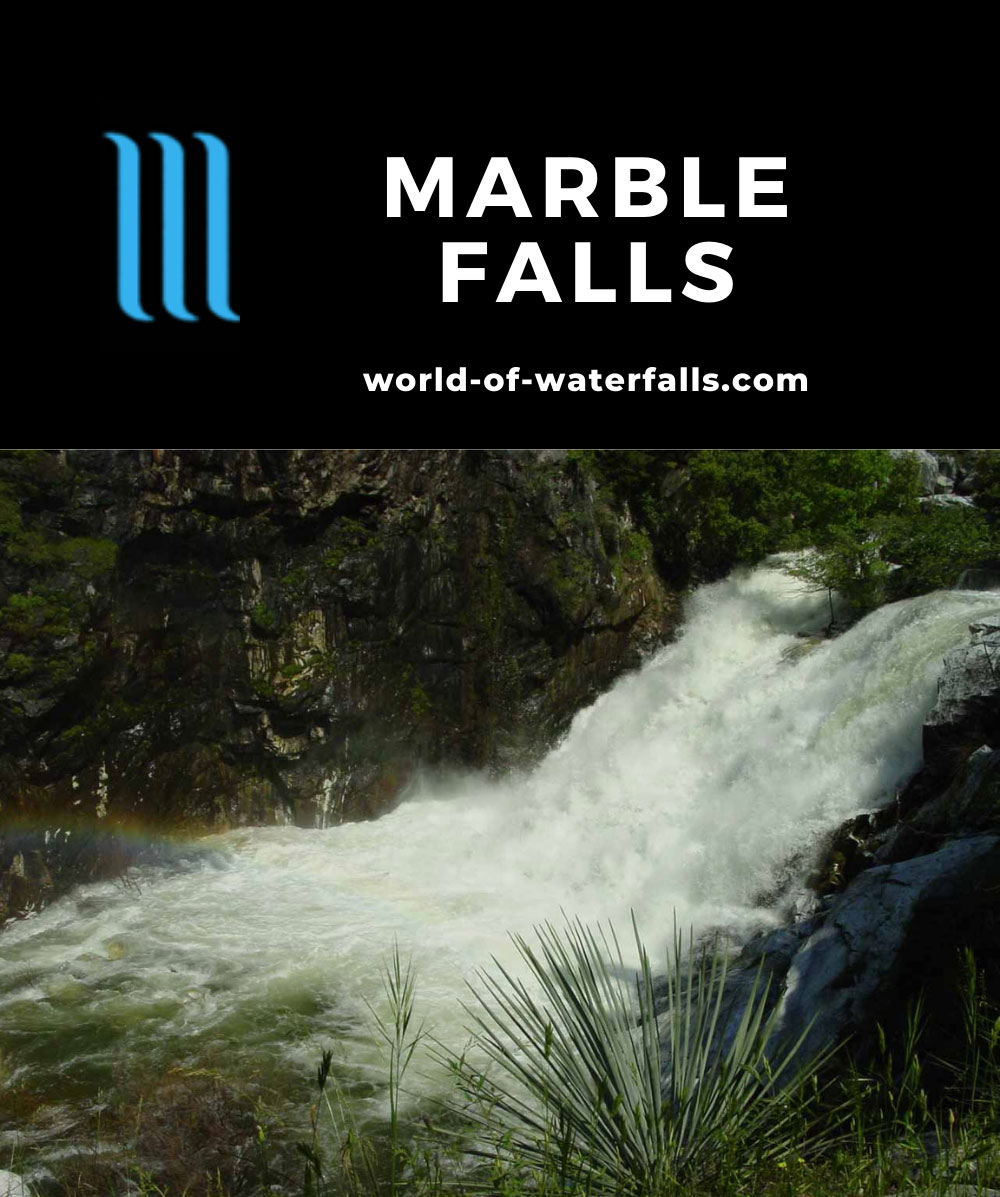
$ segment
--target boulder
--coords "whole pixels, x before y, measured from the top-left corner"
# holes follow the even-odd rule
[[[964,941],[995,942],[1000,930],[995,882],[1000,873],[1000,835],[979,835],[954,839],[934,852],[894,864],[871,867],[858,875],[845,891],[828,900],[827,908],[790,937],[786,928],[750,945],[744,955],[747,964],[755,965],[762,959],[781,988],[780,1028],[784,1038],[795,1039],[815,1017],[804,1047],[808,1052],[872,1029],[876,1021],[899,1013],[923,985],[948,980],[958,946]]]
[[[1000,748],[1000,622],[980,622],[970,626],[971,638],[967,644],[953,650],[945,657],[935,705],[925,720],[923,732],[923,747],[925,767],[934,777],[951,778],[958,758],[983,745]]]
[[[974,832],[1000,831],[1000,749],[982,745],[964,760],[953,783],[937,798],[920,807],[906,825],[916,835],[942,838]]]
[[[888,452],[895,457],[911,456],[917,460],[919,471],[919,478],[921,493],[925,495],[934,495],[938,489],[940,473],[938,462],[935,456],[925,449],[890,449]]]

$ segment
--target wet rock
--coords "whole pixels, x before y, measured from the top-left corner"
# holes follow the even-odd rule
[[[923,742],[925,767],[935,776],[951,777],[957,758],[982,745],[1000,748],[1000,623],[982,622],[970,626],[970,642],[946,655],[935,705],[924,723]]]
[[[996,590],[1000,591],[1000,569],[976,568],[963,570],[956,584],[956,589],[963,589],[979,591]]]
[[[922,806],[908,824],[919,833],[942,836],[1000,829],[1000,750],[983,745],[972,753],[963,763],[954,782],[940,797]]]
[[[1000,875],[1000,835],[983,835],[953,840],[935,852],[891,865],[876,866],[859,874],[843,893],[835,896],[816,928],[793,950],[783,981],[781,1028],[787,1038],[796,1038],[815,1016],[804,1050],[813,1050],[871,1028],[891,1010],[897,1015],[918,987],[946,967],[959,942],[977,927],[976,938],[988,942],[983,931],[998,933],[998,902],[989,885]],[[783,939],[776,949],[767,938],[756,949],[757,956],[780,962],[780,951],[789,952]]]
[[[845,823],[834,835],[820,865],[810,876],[807,883],[812,891],[821,897],[841,891],[862,871],[876,863],[875,850],[879,842],[879,828],[894,825],[896,816],[895,811],[891,807],[884,810],[863,814]]]

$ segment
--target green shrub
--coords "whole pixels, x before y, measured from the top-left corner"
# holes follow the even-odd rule
[[[661,569],[672,582],[685,584],[722,577],[737,564],[752,564],[767,554],[785,549],[830,545],[888,515],[916,512],[919,489],[917,461],[909,457],[896,458],[884,450],[683,450],[639,451],[590,450],[570,452],[570,466],[595,479],[603,494],[616,504],[626,504],[640,529],[650,537]]]
[[[0,664],[0,674],[15,678],[25,677],[35,671],[36,665],[33,659],[21,653],[12,652]]]
[[[267,635],[273,635],[279,630],[280,620],[276,612],[265,601],[260,601],[252,608],[251,618],[256,630]]]
[[[885,540],[876,532],[865,529],[840,529],[821,549],[811,548],[786,568],[788,573],[806,583],[808,589],[836,592],[858,613],[872,609],[884,601],[890,568],[884,557]]]
[[[983,450],[976,462],[975,472],[976,486],[975,504],[985,512],[990,522],[995,525],[1000,521],[1000,450]]]
[[[882,533],[885,557],[901,567],[893,594],[900,597],[952,586],[963,569],[974,567],[1000,556],[1000,527],[991,526],[986,513],[978,508],[958,505],[931,505],[910,518],[897,517],[886,522]]]
[[[653,979],[648,957],[633,924],[640,966],[632,994],[618,943],[575,922],[560,932],[548,924],[536,929],[538,952],[518,935],[512,939],[542,995],[536,999],[531,987],[497,963],[497,975],[481,971],[472,1014],[477,1043],[496,1068],[485,1074],[462,1059],[451,1064],[470,1105],[466,1113],[490,1155],[508,1167],[557,1172],[560,1185],[591,1193],[659,1194],[668,1182],[693,1180],[713,1170],[719,1145],[739,1143],[756,1168],[787,1155],[806,1087],[819,1061],[796,1060],[801,1041],[778,1048],[773,1040],[778,1008],[767,1013],[767,988],[756,975],[731,1042],[723,1043],[721,1014],[727,973],[725,958],[718,950],[696,963],[693,943],[685,954],[677,934],[666,977],[665,1058],[662,1054]],[[798,1152],[813,1151],[816,1143],[798,1141]]]

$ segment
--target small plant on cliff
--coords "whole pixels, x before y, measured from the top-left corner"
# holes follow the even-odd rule
[[[35,670],[35,663],[32,658],[20,653],[15,652],[8,655],[0,664],[0,677],[7,677],[16,679],[28,676]]]
[[[259,601],[252,610],[251,617],[255,630],[265,635],[270,636],[276,635],[280,627],[280,620],[275,610],[264,601]]]

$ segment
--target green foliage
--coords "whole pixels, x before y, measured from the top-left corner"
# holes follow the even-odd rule
[[[61,507],[71,495],[74,484],[74,476],[57,455],[43,450],[0,450],[0,489],[32,505]]]
[[[10,561],[24,564],[35,569],[68,569],[84,580],[92,580],[114,569],[119,548],[113,541],[88,538],[53,539],[39,531],[21,528],[9,533],[3,547],[4,553]]]
[[[976,566],[1000,557],[1000,529],[991,527],[985,514],[978,509],[952,504],[919,506],[914,513],[900,514],[836,529],[821,547],[810,550],[787,570],[813,588],[836,591],[858,612],[868,611],[887,599],[902,598],[953,585],[964,568]]]
[[[804,1064],[792,1050],[757,1058],[757,1046],[771,1023],[764,986],[754,984],[735,1038],[719,1044],[719,1001],[725,966],[716,953],[700,958],[675,947],[655,1013],[649,964],[643,951],[634,996],[616,946],[574,924],[543,948],[531,970],[542,997],[503,972],[476,995],[480,1037],[497,1039],[492,1079],[438,1045],[435,1052],[480,1112],[469,1122],[464,1102],[454,1112],[424,1097],[419,1120],[403,1121],[404,1082],[428,1033],[415,1021],[416,977],[395,946],[382,971],[384,1000],[370,1007],[373,1035],[385,1048],[390,1119],[367,1123],[340,1087],[335,1053],[324,1051],[310,1080],[309,1139],[302,1142],[257,1096],[251,1111],[238,1093],[192,1070],[178,1099],[176,1071],[170,1074],[170,1102],[121,1110],[119,1150],[111,1150],[116,1127],[97,1121],[93,1143],[62,1142],[54,1162],[56,1190],[65,1197],[142,1193],[164,1197],[263,1197],[277,1192],[304,1197],[443,1197],[481,1193],[501,1197],[829,1197],[956,1193],[996,1187],[1000,1174],[1000,1018],[971,952],[962,953],[956,1006],[965,1029],[964,1053],[947,1063],[922,1051],[925,1014],[918,999],[892,1039],[880,1030],[875,1050],[862,1066],[847,1051],[799,1079]],[[952,1077],[939,1099],[932,1099],[924,1076],[927,1059]],[[19,1173],[31,1171],[29,1155],[16,1146],[4,1165]],[[526,1111],[530,1123],[504,1109],[504,1103]],[[559,1121],[558,1110],[566,1104],[571,1118]],[[575,1127],[572,1110],[589,1117]]]
[[[0,482],[0,554],[11,562],[25,565],[35,570],[67,569],[86,581],[90,581],[112,570],[116,563],[118,548],[114,542],[104,539],[59,536],[47,528],[25,524],[21,504],[11,483]]]
[[[382,1017],[374,1007],[369,1006],[379,1035],[387,1047],[389,1058],[388,1084],[390,1107],[390,1170],[389,1193],[396,1193],[399,1168],[403,1155],[400,1137],[399,1107],[403,1078],[412,1061],[414,1053],[426,1035],[423,1025],[411,1030],[414,1008],[416,976],[411,960],[402,964],[398,943],[394,943],[392,956],[382,973],[384,994],[389,1011],[388,1018]]]
[[[790,571],[813,588],[837,591],[856,613],[868,610],[882,602],[953,584],[961,570],[1000,557],[1000,454],[988,452],[977,460],[977,508],[920,503],[919,464],[913,455],[894,456],[885,450],[823,450],[674,450],[650,451],[574,450],[568,455],[572,467],[594,480],[605,499],[629,508],[641,534],[648,537],[663,575],[679,585],[722,577],[737,564],[752,564],[771,552],[806,550]]]
[[[646,953],[633,923],[640,967],[633,994],[623,978],[628,974],[616,938],[596,935],[577,920],[560,932],[548,924],[536,929],[541,951],[537,952],[519,935],[512,938],[543,997],[497,963],[498,975],[481,972],[473,1014],[477,1043],[495,1065],[495,1074],[484,1074],[462,1060],[454,1063],[458,1084],[472,1104],[466,1113],[493,1158],[542,1170],[557,1164],[561,1186],[574,1185],[589,1193],[659,1194],[668,1181],[684,1181],[706,1171],[720,1143],[738,1140],[757,1166],[786,1154],[793,1112],[818,1062],[795,1061],[801,1042],[778,1048],[772,1041],[778,1008],[767,1013],[767,987],[753,981],[740,1022],[728,1043],[723,1043],[721,1015],[727,969],[720,951],[696,964],[693,946],[685,955],[678,935],[666,979],[666,1059],[662,1057],[653,977]],[[812,1140],[799,1151],[816,1149]]]
[[[277,633],[280,627],[280,620],[273,608],[263,601],[259,601],[253,608],[251,612],[251,619],[257,631],[269,636]]]
[[[653,550],[652,542],[647,532],[637,529],[626,529],[621,538],[621,551],[620,555],[623,561],[633,565],[642,565],[651,558]]]
[[[410,706],[412,715],[418,720],[430,714],[433,708],[433,704],[427,692],[418,680],[410,690]]]
[[[827,541],[822,549],[810,549],[786,568],[789,574],[805,582],[809,589],[836,592],[855,610],[861,612],[874,608],[884,600],[890,564],[883,557],[885,542],[879,534],[867,531],[853,532],[847,529],[839,529]]]
[[[74,634],[87,611],[85,597],[73,590],[59,590],[46,586],[40,586],[30,593],[12,593],[0,607],[0,629],[24,644],[33,644],[37,652],[42,650],[38,642],[44,639],[58,639]]]
[[[0,541],[4,541],[22,532],[22,524],[20,506],[9,494],[4,493],[2,486],[0,486]]]
[[[322,559],[322,565],[329,570],[337,570],[349,554],[378,543],[379,539],[378,533],[359,520],[343,516],[333,524],[329,533],[331,546]]]
[[[310,571],[304,566],[298,566],[279,578],[279,586],[293,598],[296,598],[304,593],[310,581]]]
[[[589,556],[570,547],[555,554],[546,575],[546,580],[553,596],[562,611],[574,617],[580,610],[593,601],[594,563]]]
[[[416,1052],[428,1035],[423,1025],[414,1024],[416,976],[412,961],[402,961],[398,944],[394,942],[392,955],[382,968],[384,1004],[382,1010],[367,1002],[375,1034],[387,1051],[388,1066],[389,1126],[385,1153],[380,1153],[362,1132],[340,1092],[332,1073],[333,1052],[324,1051],[315,1075],[321,1102],[340,1142],[339,1160],[328,1162],[324,1155],[319,1120],[319,1106],[313,1106],[310,1113],[312,1140],[295,1145],[305,1163],[301,1197],[390,1197],[398,1193],[415,1191],[404,1174],[408,1170],[409,1152],[404,1143],[400,1111],[404,1079]]]
[[[35,688],[57,685],[76,675],[96,654],[96,643],[86,630],[97,592],[93,584],[114,571],[118,548],[111,540],[63,535],[58,529],[58,519],[50,524],[47,518],[63,504],[71,492],[70,472],[52,455],[31,451],[5,451],[0,454],[0,566],[3,584],[0,588],[0,632],[11,639],[13,648],[3,672],[10,679],[30,682]],[[45,519],[34,514],[36,506],[47,510]]]
[[[16,679],[30,675],[36,668],[36,664],[33,659],[23,654],[14,652],[9,654],[0,664],[0,675]]]
[[[740,451],[711,450],[698,453],[690,463],[695,513],[688,539],[699,562],[715,576],[738,562],[753,562],[767,553],[785,549],[841,544],[848,535],[858,536],[877,516],[917,510],[918,468],[913,458],[894,458],[885,450],[762,450]]]
[[[483,1192],[505,1197],[841,1197],[848,1192],[884,1197],[896,1192],[945,1193],[964,1179],[990,1185],[1000,1173],[1000,1024],[970,953],[965,953],[960,999],[966,1031],[967,1054],[954,1066],[955,1084],[940,1107],[930,1104],[920,1044],[924,1020],[920,1000],[912,1006],[901,1036],[891,1044],[880,1029],[877,1052],[863,1070],[848,1056],[800,1060],[796,1045],[764,1051],[775,1024],[759,974],[746,997],[737,1031],[722,1045],[719,1031],[726,970],[720,954],[683,953],[676,932],[673,957],[663,981],[666,996],[655,1003],[649,962],[636,936],[641,963],[633,995],[616,941],[596,937],[576,922],[560,935],[547,926],[539,932],[540,953],[515,938],[541,996],[500,967],[497,977],[481,974],[473,1012],[480,1046],[492,1060],[492,1076],[441,1049],[437,1053],[471,1103],[437,1121],[423,1141],[400,1147],[398,1126],[393,1135],[393,1172],[381,1166],[373,1140],[353,1121],[342,1139],[343,1168],[331,1191],[355,1195],[399,1192],[426,1197]],[[384,975],[392,1016],[379,1024],[390,1055],[390,1091],[400,1092],[396,1060],[410,1062],[416,1043],[408,1034],[413,1003],[412,973],[401,970],[397,954]],[[470,1172],[469,1154],[485,1162]]]
[[[649,536],[662,571],[669,579],[682,584],[721,577],[737,564],[752,564],[773,551],[842,542],[846,531],[864,528],[877,518],[917,510],[918,468],[914,458],[895,458],[884,450],[683,450],[643,451],[586,450],[570,452],[571,466],[596,480],[601,493],[619,504],[627,504],[640,529]]]
[[[779,451],[751,450],[746,451],[706,450],[695,455],[690,464],[690,492],[685,497],[685,504],[690,503],[690,512],[683,521],[687,551],[693,559],[696,575],[718,576],[726,572],[733,563],[754,561],[781,545],[791,533],[793,500],[788,481],[792,459],[789,453]]]
[[[995,526],[1000,522],[1000,450],[983,450],[975,464],[976,489],[975,504],[985,512],[990,523]]]
[[[960,992],[965,1033],[965,1057],[962,1068],[957,1071],[960,1102],[975,1112],[984,1114],[995,1126],[1000,1126],[1000,1007],[987,993],[984,974],[979,969],[972,949],[966,948],[961,952],[962,981]]]
[[[894,457],[885,450],[809,450],[795,452],[789,460],[788,493],[781,503],[790,507],[792,529],[781,549],[823,544],[843,537],[844,533],[866,528],[877,518],[902,514],[915,514],[918,510],[919,486],[919,467],[913,456]]]
[[[72,566],[85,578],[92,579],[104,573],[110,572],[115,566],[117,559],[118,545],[108,539],[74,538],[60,543],[59,552],[62,561]]]
[[[662,531],[664,512],[661,500],[665,480],[684,464],[691,451],[603,450],[570,450],[567,454],[568,465],[596,481],[599,495],[604,501],[628,505],[635,520],[654,537]]]
[[[883,528],[884,552],[889,560],[903,567],[894,592],[900,596],[919,593],[953,585],[962,569],[977,566],[1000,556],[1000,526],[990,524],[986,511],[959,505],[931,505],[909,519],[897,517],[886,522]]]

